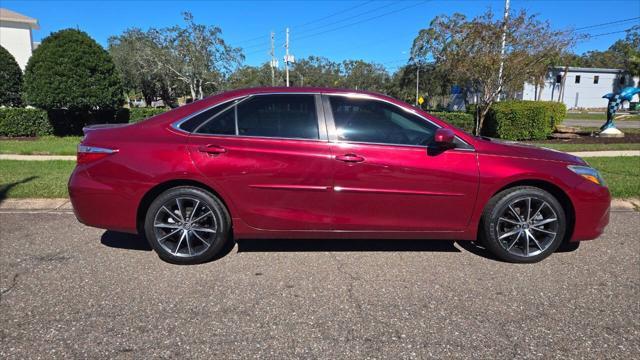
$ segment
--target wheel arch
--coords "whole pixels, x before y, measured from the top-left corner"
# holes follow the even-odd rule
[[[233,228],[233,216],[231,212],[231,209],[227,201],[222,197],[218,191],[203,183],[195,180],[187,179],[175,179],[163,182],[156,185],[147,191],[139,202],[136,215],[136,226],[139,234],[144,234],[144,222],[147,210],[155,198],[165,191],[172,188],[183,186],[192,186],[209,192],[217,197],[225,207],[230,216],[230,220],[232,224],[232,230]]]
[[[560,187],[548,181],[537,179],[521,179],[507,184],[500,188],[491,195],[490,199],[492,198],[502,191],[519,186],[529,186],[538,188],[547,191],[559,201],[564,211],[567,218],[567,229],[563,242],[568,242],[571,238],[574,231],[576,214],[575,213],[575,209],[572,201],[568,194]],[[478,225],[478,233],[480,234],[483,220],[481,220]]]

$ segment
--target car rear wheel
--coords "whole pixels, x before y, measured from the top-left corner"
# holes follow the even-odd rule
[[[566,218],[565,213],[561,205],[555,197],[546,191],[535,187],[522,186],[505,190],[494,196],[487,205],[483,214],[484,236],[484,242],[486,246],[494,255],[503,260],[518,263],[530,263],[539,261],[545,258],[555,251],[563,241],[566,231]]]
[[[223,248],[230,234],[230,217],[223,204],[213,195],[199,188],[193,187],[177,187],[165,191],[152,202],[148,209],[145,220],[145,234],[151,246],[163,260],[178,264],[195,264],[212,260]]]

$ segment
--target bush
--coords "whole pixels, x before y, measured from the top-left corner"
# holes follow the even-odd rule
[[[561,102],[549,101],[537,101],[537,103],[542,104],[547,110],[547,117],[550,118],[554,128],[562,123],[566,117],[567,109],[565,104]]]
[[[22,71],[15,59],[4,47],[0,46],[0,106],[21,106]]]
[[[27,103],[46,110],[59,109],[68,109],[72,111],[99,109],[103,110],[119,108],[123,102],[123,90],[114,64],[109,54],[97,43],[82,31],[71,29],[66,29],[54,33],[45,38],[30,58],[25,71],[24,95]]]
[[[130,114],[129,118],[129,122],[134,123],[156,115],[163,113],[171,109],[163,108],[132,108],[128,110]]]
[[[474,115],[464,112],[428,112],[432,115],[448,123],[464,130],[468,132],[472,133],[474,128]]]
[[[489,110],[485,119],[482,131],[483,135],[509,140],[539,140],[546,139],[553,131],[556,123],[561,115],[558,107],[549,105],[550,102],[526,101],[504,101],[502,102],[494,103]]]
[[[77,135],[82,135],[82,128],[89,125],[111,123],[127,123],[129,120],[129,110],[123,108],[116,110],[93,110],[89,111],[85,110],[55,109],[49,110],[47,113],[49,121],[53,128],[53,133],[58,136]]]
[[[0,108],[0,136],[18,137],[19,136],[29,137],[34,136],[41,136],[53,134],[53,128],[48,119],[47,114],[45,111],[37,109],[17,108]]]

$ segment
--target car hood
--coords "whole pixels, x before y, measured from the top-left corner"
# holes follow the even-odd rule
[[[560,162],[571,164],[582,165],[587,163],[579,157],[563,152],[555,150],[526,144],[518,142],[501,140],[490,138],[482,138],[478,140],[479,144],[478,151],[485,153],[505,156],[509,156]]]

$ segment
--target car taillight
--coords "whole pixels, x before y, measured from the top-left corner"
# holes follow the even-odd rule
[[[82,145],[78,145],[77,154],[77,164],[84,164],[92,162],[101,159],[118,152],[118,149],[111,149],[107,148],[97,147]]]

